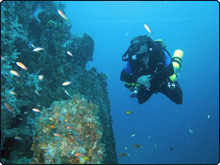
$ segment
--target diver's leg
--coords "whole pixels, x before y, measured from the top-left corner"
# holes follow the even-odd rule
[[[175,84],[175,88],[171,87],[169,87],[166,85],[159,90],[159,92],[163,93],[165,95],[170,99],[177,104],[182,104],[182,91],[180,87],[178,82],[177,81],[173,84]]]
[[[139,89],[137,96],[139,105],[140,104],[142,104],[148,100],[154,92],[153,91],[149,91],[143,87],[141,87],[140,91]]]

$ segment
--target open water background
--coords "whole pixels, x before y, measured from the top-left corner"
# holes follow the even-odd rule
[[[130,157],[118,157],[119,163],[134,163],[143,164],[166,163],[185,163],[210,164],[219,162],[219,4],[215,1],[194,2],[148,1],[126,1],[94,1],[90,2],[76,1],[65,1],[66,7],[65,13],[72,24],[72,34],[82,34],[85,32],[93,38],[95,43],[94,60],[88,63],[87,68],[96,67],[99,72],[105,73],[109,76],[108,81],[108,89],[111,106],[111,114],[113,118],[113,125],[117,154],[124,152],[131,153]],[[180,73],[179,82],[183,92],[183,104],[178,106],[161,93],[155,94],[143,105],[139,105],[136,99],[129,98],[130,92],[119,79],[121,71],[125,65],[121,58],[122,54],[126,51],[132,38],[138,35],[147,35],[149,34],[144,27],[145,23],[151,28],[153,39],[161,38],[165,43],[169,52],[173,55],[175,49],[181,49],[185,52]],[[140,144],[144,148],[137,149],[132,147],[134,143]],[[132,115],[125,114],[126,110],[134,111]],[[130,137],[131,134],[136,134],[136,137]],[[211,119],[206,119],[209,114]],[[194,133],[189,133],[190,128]],[[171,146],[175,149],[170,151]]]

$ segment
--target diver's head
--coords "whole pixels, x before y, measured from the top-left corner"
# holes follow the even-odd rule
[[[148,44],[149,36],[143,35],[145,36],[138,36],[133,38],[130,43],[131,43],[130,47],[129,48],[129,56],[131,56],[135,55],[140,57],[147,56],[148,54]]]
[[[133,60],[142,59],[142,57],[149,55],[149,43],[151,43],[151,39],[152,40],[150,36],[144,35],[142,36],[138,36],[133,38],[130,43],[131,43],[131,44],[128,49],[124,54],[122,57],[123,62],[124,61]],[[130,57],[126,58],[126,56],[127,55]]]

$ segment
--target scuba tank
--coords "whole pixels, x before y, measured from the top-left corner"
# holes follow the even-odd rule
[[[177,80],[178,74],[180,70],[182,62],[182,60],[184,53],[182,50],[176,50],[174,53],[174,54],[172,58],[172,62],[174,70],[174,74],[169,77],[169,79],[173,82],[175,82]]]

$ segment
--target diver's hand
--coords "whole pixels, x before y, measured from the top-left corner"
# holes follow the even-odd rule
[[[151,85],[150,80],[152,79],[151,76],[152,75],[146,75],[139,77],[136,82],[141,85],[143,85],[147,88],[150,88]]]

